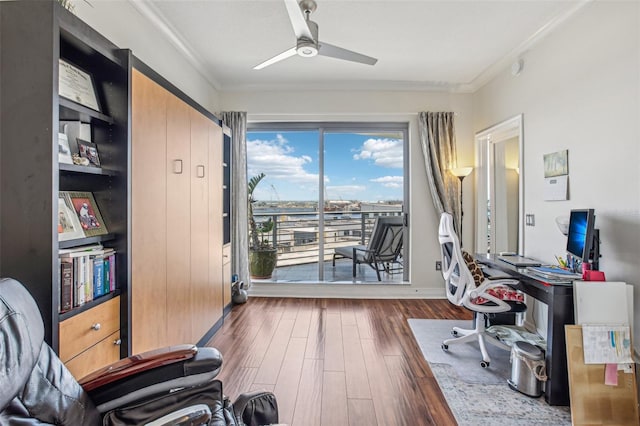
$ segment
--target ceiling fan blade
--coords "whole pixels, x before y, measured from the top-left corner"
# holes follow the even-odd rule
[[[263,62],[253,68],[255,70],[259,70],[273,64],[288,58],[297,54],[297,50],[295,46]]]
[[[319,42],[319,46],[318,55],[326,56],[360,63],[370,65],[375,65],[378,59],[358,53],[323,42]]]
[[[297,0],[284,0],[287,10],[296,38],[304,37],[310,39],[308,40],[313,40],[314,38],[308,26],[303,12],[298,4]]]

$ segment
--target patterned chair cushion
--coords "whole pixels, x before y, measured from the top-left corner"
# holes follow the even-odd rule
[[[524,302],[524,294],[506,285],[499,285],[494,287],[487,289],[487,293],[501,300],[520,302]],[[463,250],[462,252],[463,258],[474,279],[475,286],[478,287],[484,282],[486,277],[477,261],[467,252]],[[479,304],[483,304],[490,303],[490,301],[482,297],[477,297],[479,298],[471,299],[472,303]]]

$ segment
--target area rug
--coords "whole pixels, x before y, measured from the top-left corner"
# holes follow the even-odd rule
[[[481,357],[478,343],[469,343],[449,346],[449,350],[444,352],[441,348],[442,341],[451,337],[451,329],[455,326],[469,329],[472,325],[472,321],[408,319],[408,321],[415,338],[437,381],[459,425],[494,425],[498,424],[519,426],[530,425],[571,425],[570,407],[549,406],[542,398],[531,398],[509,388],[507,382],[511,374],[511,365],[509,361],[509,352],[490,345],[486,345],[491,359],[490,367],[485,369],[480,366]]]

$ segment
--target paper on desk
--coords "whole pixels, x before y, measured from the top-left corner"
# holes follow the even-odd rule
[[[593,325],[582,325],[584,356],[584,360],[585,364],[611,364],[632,363],[631,355],[630,332],[629,326]]]

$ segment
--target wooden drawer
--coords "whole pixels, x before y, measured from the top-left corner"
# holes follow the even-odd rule
[[[60,323],[59,330],[60,335],[59,340],[59,358],[65,363],[80,353],[99,342],[120,329],[120,297],[118,296],[89,310],[68,319]]]
[[[120,359],[120,330],[117,331],[67,362],[66,366],[74,376],[78,380],[90,373],[98,369],[113,363]]]

